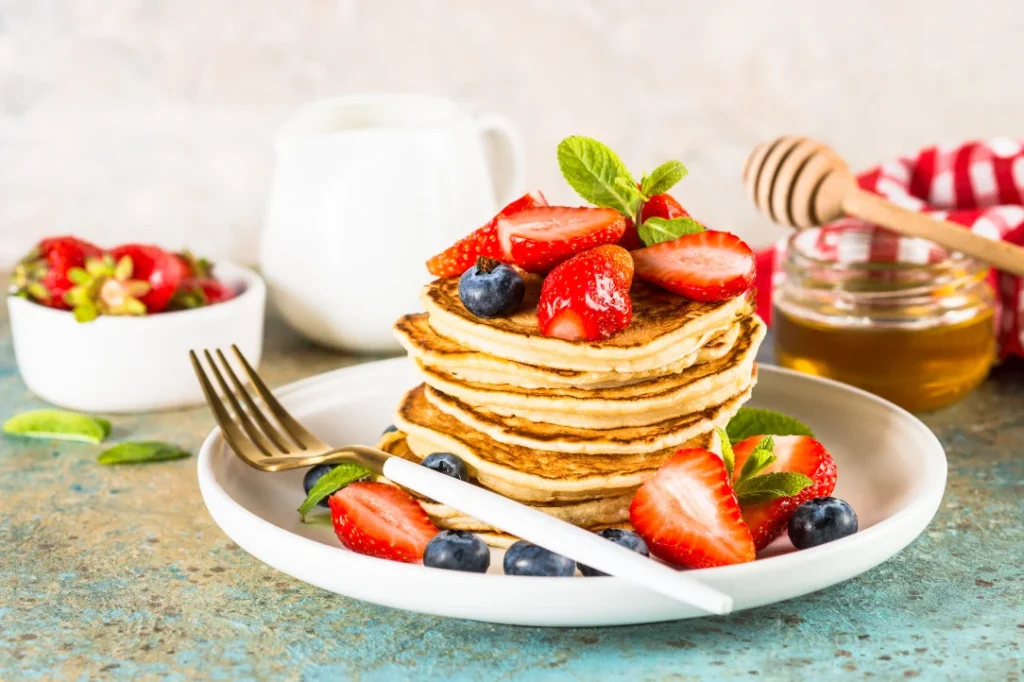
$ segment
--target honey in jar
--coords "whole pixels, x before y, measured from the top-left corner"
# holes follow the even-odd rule
[[[774,288],[772,324],[777,362],[784,367],[845,382],[882,396],[911,411],[931,410],[952,403],[984,381],[995,358],[994,296],[986,277],[988,268],[961,254],[948,252],[929,242],[897,236],[856,222],[796,232],[788,241],[782,259],[781,277]]]

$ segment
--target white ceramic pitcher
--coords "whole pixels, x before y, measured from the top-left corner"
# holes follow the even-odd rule
[[[280,130],[274,140],[276,162],[263,240],[261,265],[274,303],[290,326],[319,344],[338,349],[371,352],[397,349],[390,327],[400,315],[422,309],[418,301],[419,287],[430,279],[423,262],[488,220],[504,205],[525,191],[523,154],[519,137],[506,119],[496,115],[472,116],[454,103],[437,97],[414,95],[365,95],[324,100],[300,109]],[[487,138],[491,138],[494,162],[492,169],[485,152]]]

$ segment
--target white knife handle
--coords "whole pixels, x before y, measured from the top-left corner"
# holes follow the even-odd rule
[[[383,474],[392,481],[474,517],[487,524],[581,563],[686,603],[707,612],[720,615],[730,613],[734,604],[731,597],[657,561],[650,559],[588,531],[475,485],[467,483],[393,456],[384,463]]]

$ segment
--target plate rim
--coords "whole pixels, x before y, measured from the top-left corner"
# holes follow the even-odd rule
[[[901,407],[866,391],[834,380],[809,375],[772,365],[761,365],[758,371],[798,381],[806,381],[853,393],[879,407],[895,411],[905,418],[931,442],[925,456],[926,467],[918,473],[919,491],[905,506],[883,520],[851,536],[813,548],[763,558],[753,562],[728,566],[688,570],[687,575],[710,582],[741,580],[753,577],[767,564],[775,571],[797,568],[811,560],[828,560],[830,555],[841,554],[902,535],[907,517],[928,517],[920,529],[904,542],[898,540],[898,548],[887,557],[871,565],[876,566],[899,553],[923,533],[934,518],[945,492],[948,464],[945,450],[935,434],[917,417]],[[431,580],[463,585],[467,581],[514,581],[521,586],[524,581],[537,586],[557,584],[560,591],[590,592],[607,586],[612,582],[627,585],[626,581],[610,576],[569,581],[562,578],[513,576],[456,572],[362,555],[338,546],[331,546],[280,527],[254,513],[234,499],[218,482],[214,470],[215,456],[229,456],[223,446],[219,427],[214,427],[200,447],[197,464],[197,476],[203,501],[215,523],[228,537],[237,542],[236,538],[224,527],[210,503],[223,505],[270,535],[284,539],[312,552],[344,552],[348,562],[376,572],[381,579],[410,581],[430,571]],[[404,356],[338,368],[289,383],[274,390],[275,395],[285,398],[333,381],[340,375],[390,370],[409,361]],[[255,556],[257,560],[287,575],[291,574]],[[768,603],[778,603],[801,596],[794,595]],[[831,584],[839,584],[851,578],[847,578]]]

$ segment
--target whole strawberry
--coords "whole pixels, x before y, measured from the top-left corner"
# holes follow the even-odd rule
[[[199,308],[223,302],[232,299],[236,293],[222,282],[211,277],[200,277],[184,279],[165,310],[183,310]]]
[[[187,249],[173,255],[180,261],[182,272],[182,276],[183,280],[202,278],[213,278],[213,263],[205,258],[197,256]]]
[[[633,273],[633,264],[629,252],[615,245],[604,245],[579,254],[555,267],[544,280],[539,297],[537,312],[540,331],[543,335],[571,340],[595,341],[605,339],[629,326],[632,316],[632,304],[629,294]]]
[[[75,286],[67,276],[70,269],[84,267],[87,258],[99,258],[103,252],[100,248],[89,242],[70,236],[61,236],[45,239],[39,242],[35,248],[20,261],[15,270],[12,293],[25,297],[47,306],[66,310],[71,308],[64,296]]]
[[[115,247],[110,253],[118,263],[125,257],[130,258],[132,279],[149,283],[149,291],[139,299],[145,307],[148,313],[160,312],[167,307],[186,274],[183,260],[177,255],[155,246],[135,244],[129,244]]]
[[[182,310],[198,308],[222,302],[234,298],[235,292],[229,287],[214,277],[214,264],[205,258],[197,257],[188,250],[174,255],[181,265],[182,279],[170,302],[167,306],[166,310]]]
[[[678,218],[689,217],[690,215],[675,198],[668,194],[658,194],[651,197],[642,207],[640,220],[641,224],[651,218],[659,218],[670,220]],[[627,217],[626,222],[626,229],[618,243],[618,245],[631,251],[645,246],[640,238],[633,220]]]

